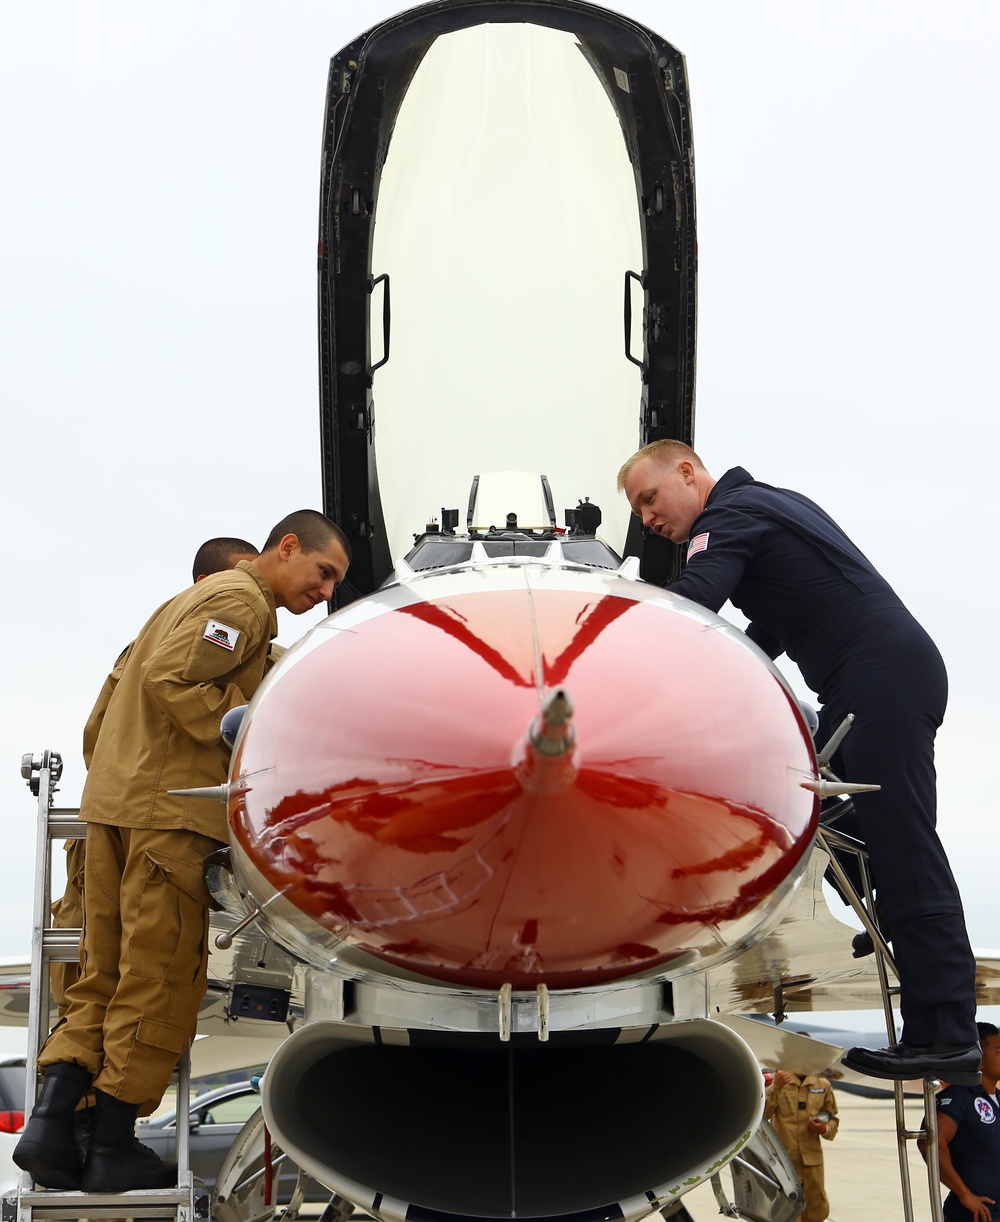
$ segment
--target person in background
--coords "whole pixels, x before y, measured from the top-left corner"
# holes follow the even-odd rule
[[[765,1119],[769,1120],[790,1156],[802,1183],[806,1206],[799,1222],[822,1222],[829,1217],[830,1209],[824,1182],[824,1158],[821,1140],[833,1141],[839,1126],[836,1099],[830,1082],[826,1077],[778,1069],[765,1092]]]
[[[256,548],[245,540],[233,537],[216,537],[206,541],[200,546],[195,555],[192,568],[192,579],[195,584],[216,573],[233,569],[242,560],[255,560],[259,554]]]
[[[950,1222],[990,1222],[1000,1216],[1000,1111],[997,1087],[1000,1080],[1000,1031],[993,1023],[977,1023],[983,1058],[980,1086],[964,1086],[945,1083],[936,1098],[940,1180],[950,1191],[944,1202],[943,1215]],[[926,1160],[925,1142],[917,1144]]]

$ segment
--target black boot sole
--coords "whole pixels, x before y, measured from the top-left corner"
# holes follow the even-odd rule
[[[84,1165],[79,1185],[86,1192],[119,1192],[146,1189],[158,1189],[177,1187],[177,1169],[175,1164],[163,1164],[151,1167],[127,1169],[122,1167],[123,1159],[93,1153]]]
[[[148,1174],[128,1175],[105,1175],[84,1173],[80,1183],[81,1190],[88,1193],[107,1192],[115,1193],[128,1191],[169,1188],[176,1187],[177,1173],[154,1177]]]
[[[82,1161],[74,1141],[53,1118],[31,1117],[11,1155],[16,1165],[31,1174],[35,1183],[47,1188],[59,1190],[72,1190],[80,1188]]]
[[[955,1071],[949,1074],[943,1072],[939,1075],[941,1079],[948,1081],[948,1084],[968,1086],[977,1086],[981,1084],[981,1074],[965,1073]]]
[[[47,1148],[47,1143],[30,1140],[26,1143],[22,1138],[12,1155],[14,1163],[23,1170],[28,1172],[37,1185],[54,1190],[79,1190],[81,1183],[81,1172],[78,1155],[75,1162],[53,1159],[51,1148]]]

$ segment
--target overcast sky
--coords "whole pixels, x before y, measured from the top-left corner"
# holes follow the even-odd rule
[[[328,58],[399,5],[393,0],[143,4],[34,2],[0,9],[2,224],[0,228],[0,369],[4,430],[0,495],[15,560],[7,569],[6,679],[0,711],[0,777],[6,861],[0,955],[28,953],[33,872],[34,805],[17,772],[22,752],[58,749],[67,762],[61,802],[76,803],[83,783],[80,730],[107,670],[155,606],[186,583],[193,547],[211,533],[241,534],[258,543],[289,509],[320,504],[315,282],[319,150]],[[620,6],[687,55],[697,159],[700,295],[696,445],[714,475],[740,463],[761,479],[807,492],[844,525],[939,643],[952,676],[949,716],[939,739],[940,827],[965,897],[971,936],[979,947],[998,945],[993,861],[997,571],[996,564],[997,339],[1000,7],[990,0],[933,5],[916,0],[632,0]],[[309,623],[284,618],[280,637],[289,644]]]

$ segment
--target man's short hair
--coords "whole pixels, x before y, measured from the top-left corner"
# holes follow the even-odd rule
[[[1000,1029],[994,1024],[987,1022],[976,1022],[980,1045],[989,1037],[1000,1035]]]
[[[338,541],[343,549],[347,560],[351,560],[351,547],[346,535],[337,524],[320,512],[310,509],[302,509],[286,516],[273,527],[264,545],[264,552],[274,549],[287,534],[297,535],[302,550],[307,553],[314,552],[325,548],[331,537]]]
[[[258,555],[256,546],[245,540],[232,537],[211,538],[201,545],[196,553],[193,563],[192,576],[193,581],[197,582],[199,577],[225,571],[234,567],[234,556]]]
[[[673,462],[690,461],[698,468],[703,468],[703,463],[694,450],[684,442],[673,439],[661,439],[648,444],[631,456],[622,466],[618,475],[617,486],[619,492],[624,491],[625,482],[632,468],[640,461],[646,458],[650,458],[665,466]]]

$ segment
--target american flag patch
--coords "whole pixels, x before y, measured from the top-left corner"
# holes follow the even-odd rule
[[[686,558],[689,559],[696,553],[706,550],[708,545],[710,532],[704,532],[690,540]]]

